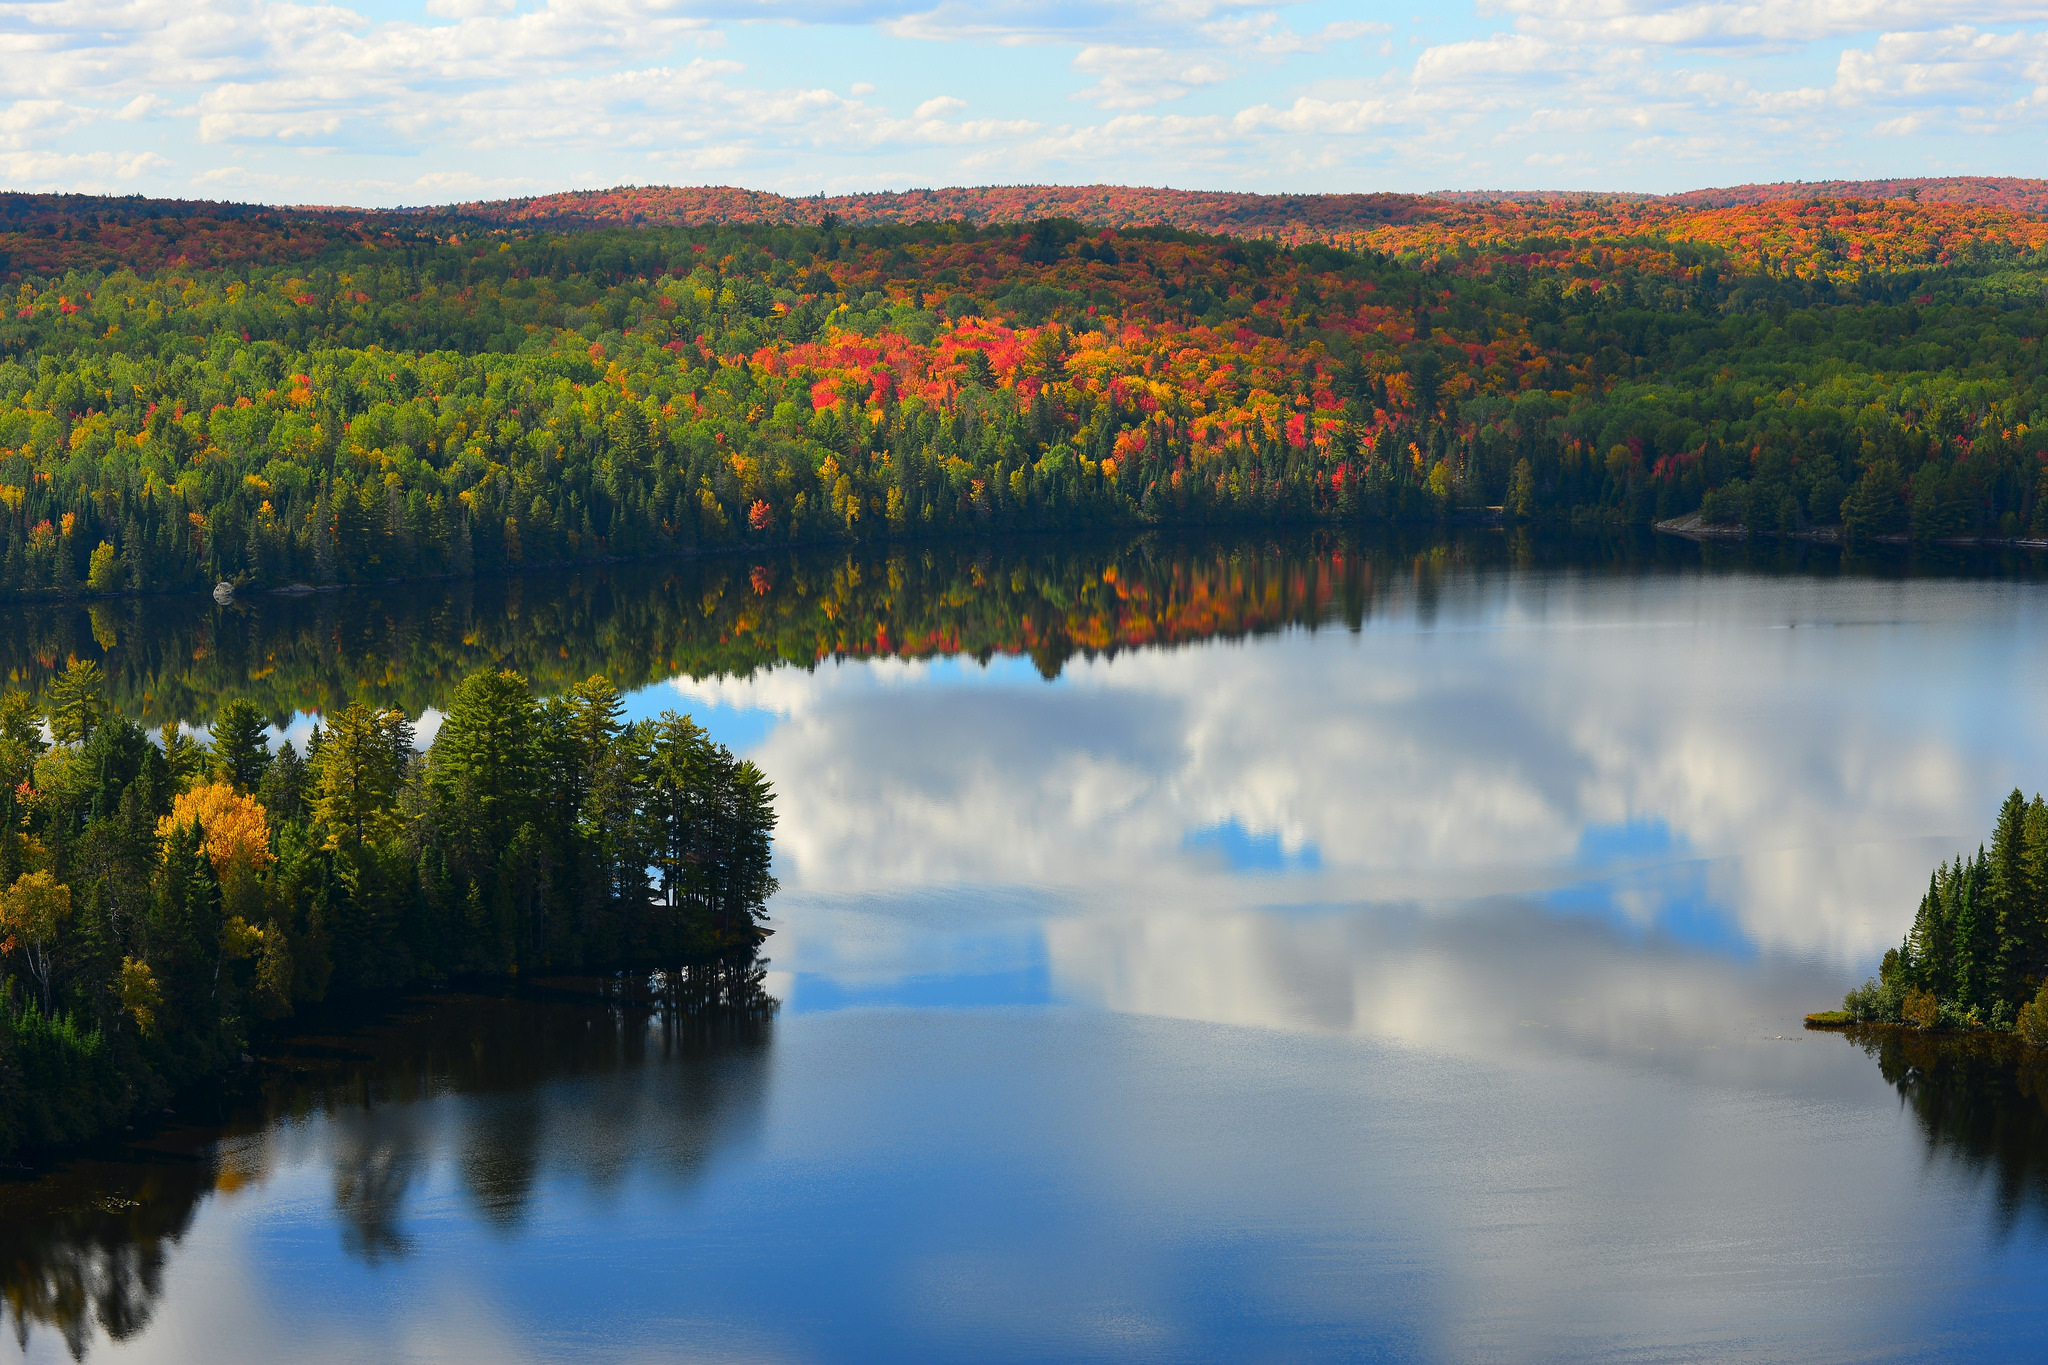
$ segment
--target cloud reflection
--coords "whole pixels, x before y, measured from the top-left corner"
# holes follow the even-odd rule
[[[2003,790],[2048,770],[2024,680],[2041,664],[2040,608],[2029,588],[1987,582],[1782,579],[1697,573],[1621,578],[1478,572],[1400,587],[1358,633],[1297,632],[1250,647],[1226,643],[1074,661],[1051,685],[1009,670],[883,661],[675,685],[690,698],[776,718],[753,751],[781,792],[782,957],[833,954],[831,916],[893,896],[1026,891],[1067,914],[1243,911],[1252,902],[1417,904],[1439,914],[1488,897],[1548,898],[1650,931],[1686,924],[1732,951],[1793,955],[1848,974],[1897,941],[1928,865],[1978,836]],[[1208,836],[1222,829],[1247,846],[1279,850],[1280,891],[1271,866],[1219,857]]]

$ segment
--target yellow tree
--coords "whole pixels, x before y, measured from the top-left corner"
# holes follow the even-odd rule
[[[171,814],[159,821],[158,836],[165,839],[178,827],[198,822],[203,834],[202,845],[219,881],[227,882],[231,869],[239,866],[258,873],[266,869],[272,861],[266,815],[262,806],[227,783],[210,783],[176,795]]]
[[[43,1012],[47,1017],[52,1007],[52,957],[62,923],[72,910],[70,889],[45,870],[24,874],[0,896],[0,953],[22,952],[27,969],[38,986]]]

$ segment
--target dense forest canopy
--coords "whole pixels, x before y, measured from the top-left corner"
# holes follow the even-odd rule
[[[2048,221],[2024,208],[1933,200],[1764,199],[1727,206],[1615,198],[1428,202],[1307,244],[1045,218],[1032,224],[779,222],[576,229],[409,216],[242,210],[118,201],[19,202],[2,215],[12,297],[0,319],[0,588],[21,594],[358,581],[758,545],[1080,527],[1445,519],[1487,508],[1509,517],[1641,522],[1693,513],[1763,531],[1843,526],[1849,535],[2014,536],[2042,530],[2040,340],[2048,287]]]
[[[232,1066],[256,1022],[288,1016],[306,1002],[468,976],[503,977],[637,964],[674,968],[696,957],[753,954],[769,895],[773,798],[767,779],[677,714],[628,723],[610,681],[596,676],[543,701],[512,671],[481,669],[455,685],[435,740],[421,753],[405,712],[355,701],[325,718],[302,757],[289,742],[272,751],[261,710],[243,697],[222,704],[203,744],[175,726],[155,738],[108,706],[97,664],[75,660],[35,704],[20,690],[0,696],[0,1152],[91,1137],[198,1078]]]

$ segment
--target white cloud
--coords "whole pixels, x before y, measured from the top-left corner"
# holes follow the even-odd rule
[[[183,193],[223,168],[327,202],[418,193],[441,173],[526,191],[667,177],[731,179],[784,190],[1051,179],[1291,190],[1571,184],[1660,190],[1755,179],[1964,170],[2035,171],[2039,112],[2048,102],[2048,3],[1809,0],[1765,4],[1600,0],[1491,0],[1445,11],[1400,54],[1366,52],[1394,30],[1364,17],[1306,26],[1289,6],[1233,0],[1079,0],[1067,5],[871,0],[414,0],[410,16],[303,0],[0,0],[0,144],[24,174]],[[843,86],[819,63],[761,56],[761,19],[785,26],[868,25],[883,45],[916,44],[892,67],[886,95],[870,80]],[[1049,50],[1000,79],[978,58],[971,119],[947,47]]]
[[[1075,93],[1071,98],[1091,101],[1106,109],[1136,108],[1180,98],[1196,88],[1224,83],[1232,74],[1227,65],[1217,60],[1154,48],[1091,46],[1083,48],[1072,61],[1073,69],[1096,80],[1096,85]]]

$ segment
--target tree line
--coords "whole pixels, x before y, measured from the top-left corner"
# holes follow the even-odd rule
[[[0,698],[0,1150],[80,1139],[235,1061],[259,1022],[284,1018],[304,1003],[468,975],[501,977],[753,951],[775,882],[770,872],[773,798],[767,779],[676,713],[627,724],[617,691],[601,676],[544,701],[515,672],[482,669],[456,686],[435,740],[421,752],[404,712],[354,702],[316,727],[302,756],[289,741],[272,750],[264,716],[246,699],[223,704],[205,740],[171,725],[157,738],[107,708],[97,665],[78,661],[44,690],[41,707],[19,690]]]

